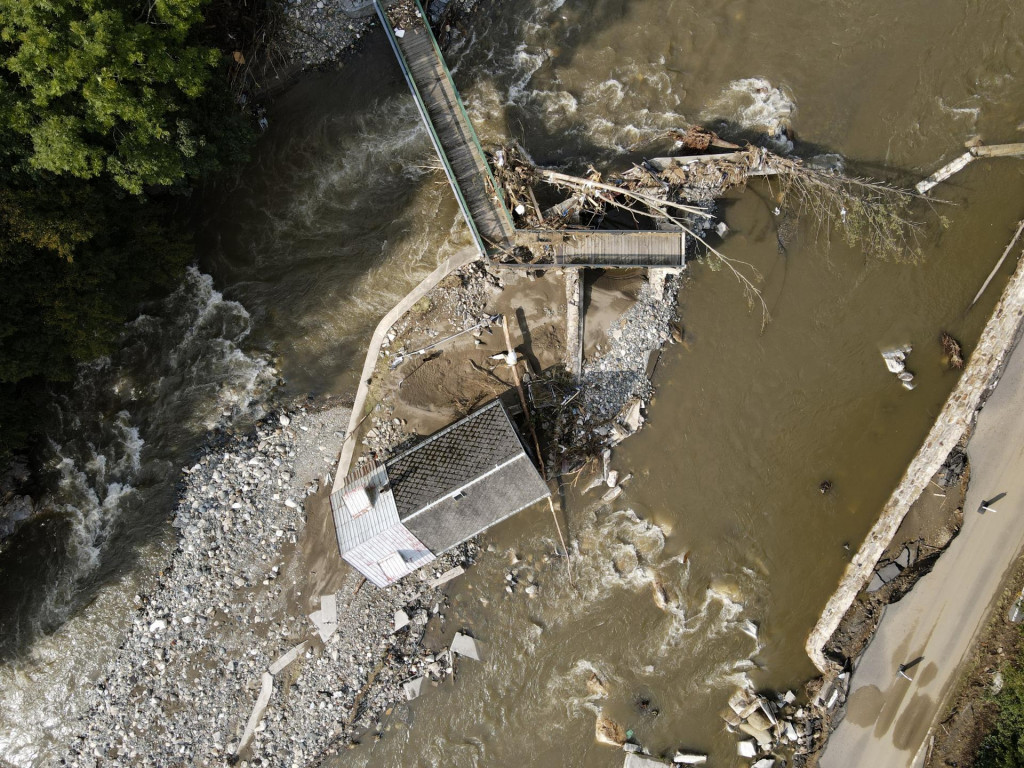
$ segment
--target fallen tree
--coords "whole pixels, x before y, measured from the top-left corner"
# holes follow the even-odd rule
[[[777,206],[774,213],[792,223],[808,216],[816,222],[816,236],[828,243],[836,231],[849,246],[860,246],[869,257],[914,263],[919,258],[918,223],[911,218],[910,207],[919,194],[881,181],[847,175],[835,169],[806,162],[798,158],[781,156],[761,147],[739,147],[698,128],[675,134],[682,149],[700,153],[650,159],[606,180],[592,167],[585,178],[536,166],[518,145],[505,146],[494,154],[495,176],[516,216],[518,226],[533,229],[581,231],[598,227],[610,211],[624,212],[639,230],[678,230],[687,233],[701,248],[698,253],[713,269],[726,268],[736,277],[751,305],[760,307],[763,324],[770,320],[767,307],[757,285],[763,278],[751,264],[729,257],[709,243],[706,237],[714,219],[712,204],[733,189],[745,187],[753,178],[766,178]],[[568,195],[564,202],[542,211],[534,187],[544,183]],[[520,248],[506,254],[509,260],[527,264],[539,257],[527,248]]]

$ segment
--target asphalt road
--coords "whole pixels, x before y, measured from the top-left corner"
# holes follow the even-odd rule
[[[846,716],[832,736],[819,764],[824,768],[900,768],[923,765],[925,739],[1009,567],[1024,546],[1024,349],[1017,347],[992,397],[983,409],[968,448],[971,464],[971,480],[966,500],[964,528],[932,570],[901,601],[890,606],[853,675]],[[1006,495],[992,504],[995,511],[978,512],[982,502],[1002,494]],[[921,660],[907,671],[910,681],[898,674],[899,666]]]

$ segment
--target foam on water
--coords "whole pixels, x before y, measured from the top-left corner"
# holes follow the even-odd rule
[[[752,77],[732,81],[717,98],[712,100],[702,112],[702,119],[708,121],[724,119],[746,129],[761,132],[778,139],[779,145],[775,148],[780,151],[787,151],[793,148],[784,135],[790,129],[797,107],[793,96],[783,87],[777,87],[764,77]]]

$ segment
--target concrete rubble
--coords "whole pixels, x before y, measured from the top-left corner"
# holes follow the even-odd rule
[[[372,4],[355,0],[283,0],[283,19],[278,42],[285,57],[307,68],[322,67],[332,62],[336,62],[359,47],[364,39],[379,23]],[[466,11],[474,6],[478,0],[436,0],[424,3],[432,23],[437,23],[447,10]],[[450,27],[443,31],[449,34],[458,33]]]
[[[708,758],[706,754],[701,753],[677,751],[673,758],[673,763],[680,765],[703,765],[708,762]]]
[[[894,374],[906,390],[912,390],[916,387],[913,374],[906,370],[906,359],[913,349],[909,344],[898,348],[881,351],[881,355],[888,371]]]
[[[671,764],[637,753],[627,753],[624,760],[623,768],[662,768]]]
[[[321,608],[311,613],[309,617],[315,626],[318,633],[322,641],[326,643],[337,630],[338,626],[336,596],[333,594],[321,596],[320,600]]]
[[[465,569],[459,565],[446,571],[435,578],[431,579],[429,583],[431,587],[438,587],[465,573]]]
[[[795,706],[797,698],[795,692],[789,691],[770,698],[745,688],[740,688],[733,693],[728,702],[728,706],[721,714],[727,729],[743,737],[737,744],[737,756],[746,759],[757,759],[753,765],[757,768],[771,768],[781,753],[792,753],[807,745],[816,727],[807,708]]]
[[[479,661],[481,661],[481,649],[476,640],[469,636],[457,631],[450,645],[450,649],[453,653]]]
[[[299,655],[308,647],[308,641],[303,641],[281,656],[269,666],[268,670],[271,675],[276,675],[297,659]]]

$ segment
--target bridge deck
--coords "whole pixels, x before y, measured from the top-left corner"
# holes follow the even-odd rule
[[[419,0],[410,0],[418,15],[397,30],[386,7],[395,5],[394,0],[372,0],[477,246],[481,254],[494,256],[518,246],[528,247],[534,256],[531,262],[522,266],[537,268],[577,265],[597,267],[679,267],[684,264],[686,243],[683,233],[658,231],[517,230],[500,194],[474,129],[466,113],[443,57],[426,20],[426,14]]]
[[[487,254],[493,247],[507,248],[514,234],[514,228],[510,215],[495,191],[496,187],[485,156],[462,104],[457,90],[426,20],[426,14],[417,0],[415,5],[420,14],[415,23],[404,25],[404,34],[399,38],[380,0],[376,0],[377,11],[429,130],[457,198],[481,251]]]
[[[685,235],[682,231],[667,232],[663,231],[547,230],[524,230],[516,230],[515,244],[529,248],[538,261],[522,265],[530,268],[574,265],[598,267],[682,267],[685,259]]]

